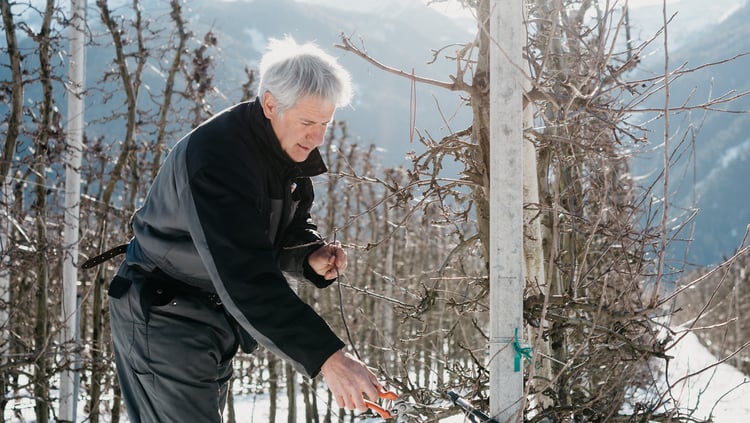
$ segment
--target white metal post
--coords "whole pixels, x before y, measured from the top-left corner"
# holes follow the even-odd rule
[[[61,342],[63,346],[65,362],[70,364],[70,368],[61,373],[59,420],[73,422],[76,418],[77,393],[75,388],[78,374],[76,353],[78,319],[77,290],[78,274],[77,269],[80,219],[80,169],[82,160],[84,113],[84,105],[83,96],[85,80],[85,41],[84,37],[85,19],[85,0],[71,0],[69,79],[66,158],[65,179],[64,243],[62,321]]]
[[[522,148],[523,142],[522,81],[521,66],[524,34],[522,12],[522,0],[490,0],[490,32],[491,36],[490,57],[490,286],[490,404],[493,417],[500,422],[520,422],[522,413],[523,372],[513,369],[517,353],[513,346],[517,329],[519,340],[523,340],[522,307],[524,281],[523,268],[523,241]]]

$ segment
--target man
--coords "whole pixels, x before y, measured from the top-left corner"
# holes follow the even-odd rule
[[[215,115],[180,140],[164,162],[143,205],[131,219],[134,236],[127,248],[126,258],[110,287],[110,314],[117,371],[131,422],[220,422],[232,370],[231,361],[240,344],[249,353],[258,343],[294,365],[295,369],[311,378],[321,373],[341,408],[365,410],[364,396],[374,400],[383,388],[366,365],[343,351],[344,345],[320,316],[296,296],[281,271],[298,273],[320,288],[330,285],[346,266],[346,254],[339,244],[325,243],[309,217],[314,192],[310,177],[327,171],[318,150],[336,108],[348,104],[351,96],[350,76],[333,58],[312,44],[300,45],[290,38],[272,41],[261,61],[259,96],[255,101],[238,104]]]

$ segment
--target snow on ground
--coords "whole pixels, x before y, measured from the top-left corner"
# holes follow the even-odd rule
[[[690,333],[685,336],[669,354],[675,357],[670,363],[668,381],[672,384],[671,395],[665,389],[666,384],[664,379],[658,391],[642,392],[637,394],[640,399],[652,401],[662,396],[670,398],[670,405],[677,406],[683,415],[691,415],[697,421],[710,420],[715,423],[727,423],[750,422],[750,379],[735,368],[724,362],[694,376],[694,374],[716,363],[717,359],[704,347],[700,343],[696,336]],[[235,397],[235,406],[237,421],[241,423],[269,423],[269,401],[267,395],[244,395]],[[5,413],[6,423],[34,423],[33,403],[29,397],[22,401],[8,403]],[[281,400],[277,411],[276,422],[287,422],[287,413],[286,402]],[[458,423],[469,422],[463,416],[457,415],[440,421],[444,423]],[[299,397],[297,416],[304,416],[304,403]],[[360,423],[375,423],[383,420],[373,418],[357,420]],[[85,415],[81,409],[77,422],[86,422]],[[120,419],[124,423],[128,423],[127,419]],[[693,375],[687,379],[683,377]]]
[[[676,358],[670,361],[667,379],[662,380],[658,392],[641,393],[645,400],[653,400],[661,396],[669,401],[668,408],[677,408],[684,415],[689,415],[697,421],[708,421],[719,423],[750,422],[750,379],[734,367],[725,363],[713,366],[718,360],[704,347],[693,333],[689,333],[678,342],[675,348],[666,353]],[[666,380],[673,386],[669,392],[666,388]]]

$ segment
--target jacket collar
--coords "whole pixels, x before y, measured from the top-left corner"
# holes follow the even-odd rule
[[[328,170],[318,148],[312,150],[308,157],[305,161],[298,163],[290,159],[286,153],[282,150],[280,142],[274,132],[270,121],[265,117],[259,97],[255,101],[248,103],[247,113],[251,129],[256,133],[258,140],[269,154],[270,158],[283,174],[293,177],[310,177],[319,175],[324,173]]]

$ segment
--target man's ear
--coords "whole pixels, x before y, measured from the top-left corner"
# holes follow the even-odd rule
[[[277,108],[276,101],[273,95],[267,90],[263,95],[261,102],[263,110],[265,117],[269,120],[277,114]]]

